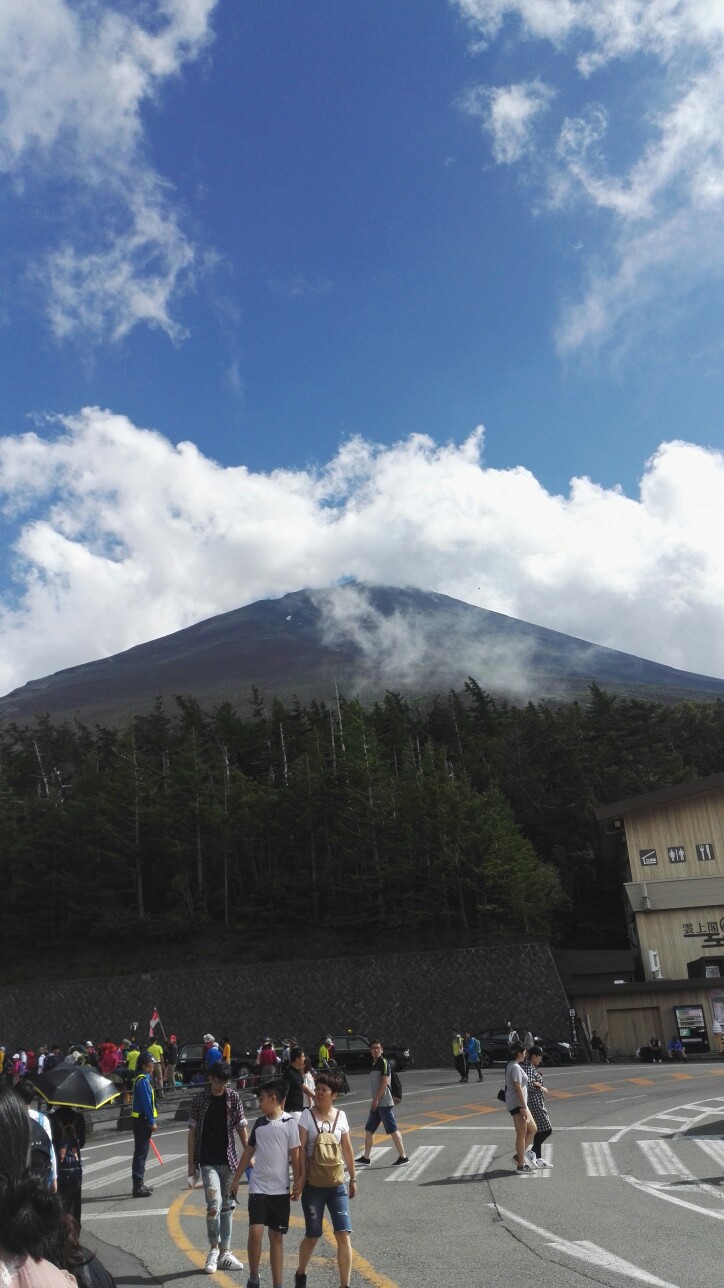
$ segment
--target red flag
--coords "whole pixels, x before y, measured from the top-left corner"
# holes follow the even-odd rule
[[[150,1020],[149,1031],[149,1038],[152,1038],[154,1035],[154,1031],[156,1026],[159,1022],[159,1016],[158,1012],[155,1007]]]

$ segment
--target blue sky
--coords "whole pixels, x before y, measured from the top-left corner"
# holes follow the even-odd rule
[[[721,549],[724,223],[724,20],[718,0],[621,0],[615,11],[588,0],[276,0],[6,0],[0,15],[0,389],[0,491],[5,557],[0,565],[0,688],[118,649],[258,597],[354,576],[417,584],[691,669],[724,673]]]

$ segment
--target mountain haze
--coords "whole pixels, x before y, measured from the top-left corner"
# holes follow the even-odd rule
[[[255,685],[264,697],[330,700],[338,689],[369,701],[390,687],[413,697],[461,687],[469,675],[491,694],[516,701],[561,700],[582,695],[592,681],[619,693],[660,700],[724,698],[724,680],[684,672],[430,592],[351,584],[320,591],[302,591],[248,605],[115,655],[29,682],[0,699],[0,718],[19,722],[47,712],[56,718],[77,717],[87,723],[114,723],[148,709],[157,696],[192,695],[205,707],[227,700],[241,708]]]

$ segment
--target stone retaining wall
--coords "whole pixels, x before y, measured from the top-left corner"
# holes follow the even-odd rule
[[[233,967],[225,963],[216,970],[205,960],[196,972],[158,972],[93,980],[52,980],[0,989],[0,1041],[11,1054],[19,1045],[121,1038],[135,1019],[142,1034],[155,1006],[167,1033],[174,1031],[181,1041],[197,1041],[209,1030],[219,1039],[228,1034],[234,1048],[254,1044],[267,1032],[276,1037],[296,1035],[311,1048],[326,1032],[341,1033],[347,1028],[389,1042],[410,1045],[417,1067],[435,1067],[451,1062],[450,1033],[453,1024],[476,1030],[511,1019],[516,1026],[526,1025],[543,1034],[565,1038],[568,1032],[568,1004],[548,943],[539,941],[517,942],[510,945],[322,960],[300,960]]]

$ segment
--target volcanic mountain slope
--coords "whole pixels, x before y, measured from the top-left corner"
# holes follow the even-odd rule
[[[584,694],[591,681],[620,694],[663,700],[724,698],[724,680],[687,673],[430,592],[352,584],[321,591],[302,591],[248,605],[107,658],[80,665],[31,682],[0,699],[0,718],[21,723],[48,712],[55,718],[77,717],[87,723],[115,724],[148,709],[157,696],[193,695],[205,707],[229,700],[243,712],[253,685],[266,697],[330,700],[338,690],[370,700],[389,687],[413,697],[461,687],[470,675],[489,693],[516,701],[569,699]]]

